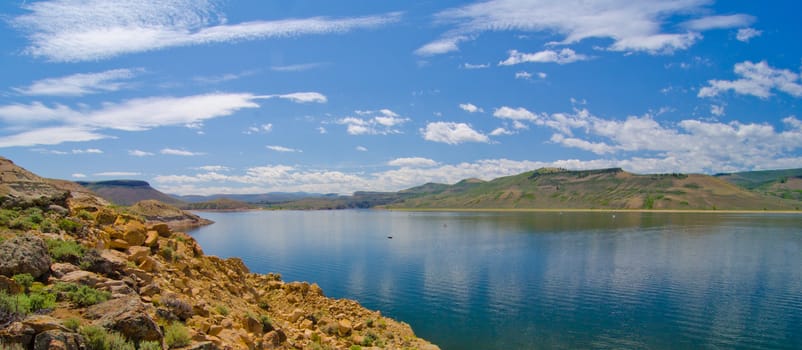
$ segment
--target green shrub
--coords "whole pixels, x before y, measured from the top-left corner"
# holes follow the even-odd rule
[[[49,252],[52,258],[57,261],[79,260],[83,257],[87,249],[78,243],[78,242],[70,240],[48,239],[47,242]]]
[[[174,257],[174,251],[171,247],[165,246],[160,250],[160,254],[164,259],[168,261],[172,261]]]
[[[77,332],[79,330],[81,321],[77,318],[73,317],[67,319],[63,321],[62,325],[73,332]]]
[[[268,332],[273,330],[274,328],[272,324],[272,321],[268,315],[262,315],[258,316],[261,324],[262,324],[263,332]]]
[[[41,292],[35,293],[30,293],[28,296],[30,308],[32,312],[40,310],[44,310],[51,309],[55,308],[56,304],[56,295],[45,291]]]
[[[189,345],[190,339],[188,331],[186,327],[182,324],[178,322],[174,322],[164,328],[164,341],[168,348],[174,348]]]
[[[12,295],[7,294],[5,291],[0,291],[0,309],[8,313],[24,316],[30,313],[45,309],[51,309],[55,307],[56,303],[56,296],[46,291],[28,294],[23,294],[23,293]]]
[[[76,216],[81,219],[86,220],[91,220],[93,219],[93,215],[89,212],[86,210],[83,209],[79,211]]]
[[[16,211],[8,209],[0,209],[0,226],[4,226],[9,227],[12,221],[14,221],[19,215],[18,211]]]
[[[155,341],[141,341],[139,345],[139,350],[162,350],[162,346],[159,342]]]
[[[18,274],[13,276],[12,278],[19,286],[23,287],[24,291],[27,293],[29,290],[34,280],[33,276],[28,273],[23,273],[25,274]]]
[[[361,346],[357,345],[351,345],[349,349],[350,350],[361,350],[362,348]]]
[[[111,293],[104,291],[100,291],[84,285],[79,285],[72,283],[66,283],[60,282],[55,285],[55,289],[60,292],[64,292],[69,300],[78,305],[84,307],[94,305],[105,301],[109,299],[111,295]]]
[[[362,344],[360,345],[367,346],[372,346],[378,339],[379,338],[375,334],[371,332],[367,332],[367,333],[363,338]]]
[[[81,223],[72,220],[68,218],[63,218],[59,220],[58,224],[58,228],[66,232],[73,233],[77,232],[80,227],[81,227]]]
[[[85,326],[81,328],[80,333],[83,337],[88,350],[135,350],[134,344],[128,340],[122,335],[116,332],[110,332],[103,328],[98,326]]]

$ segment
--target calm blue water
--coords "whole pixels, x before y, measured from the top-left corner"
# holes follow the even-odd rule
[[[411,324],[417,334],[447,349],[620,348],[639,349],[705,348],[710,349],[802,349],[802,215],[669,214],[661,213],[448,213],[366,211],[272,211],[233,213],[200,213],[217,223],[191,232],[207,254],[241,257],[254,273],[280,272],[286,281],[300,280],[318,283],[328,296],[355,299],[367,307]]]

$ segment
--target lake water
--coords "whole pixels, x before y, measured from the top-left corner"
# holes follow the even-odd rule
[[[802,215],[621,213],[420,213],[361,210],[357,211],[271,211],[228,213],[199,213],[217,223],[191,232],[207,254],[241,257],[254,273],[279,272],[285,281],[301,280],[319,283],[327,296],[355,299],[368,308],[381,310],[383,314],[409,323],[418,335],[447,349],[619,348],[638,349],[704,348],[709,349],[802,349]]]

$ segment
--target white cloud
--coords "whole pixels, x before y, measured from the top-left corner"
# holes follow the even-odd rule
[[[281,72],[298,72],[310,70],[320,68],[328,64],[326,63],[319,62],[315,63],[295,64],[290,65],[276,66],[269,67],[271,70]]]
[[[144,151],[136,149],[132,150],[129,150],[128,153],[130,156],[141,157],[152,156],[155,154],[153,153]]]
[[[323,127],[321,126],[316,129],[319,133],[320,134],[325,134],[329,131]]]
[[[475,142],[486,143],[490,142],[489,138],[485,135],[475,130],[469,125],[464,123],[444,122],[432,122],[427,124],[425,129],[421,129],[421,133],[425,140],[453,145],[469,142]]]
[[[509,56],[506,60],[499,62],[499,65],[504,66],[515,65],[523,63],[549,63],[566,64],[590,59],[590,57],[582,54],[577,54],[573,49],[565,48],[559,51],[547,50],[534,53],[522,53],[516,50],[509,51]]]
[[[194,81],[205,84],[215,84],[230,81],[237,80],[249,76],[256,74],[258,71],[254,70],[250,70],[239,73],[230,73],[214,76],[200,76],[193,78]]]
[[[760,36],[763,32],[759,30],[757,30],[753,28],[742,28],[738,30],[736,35],[736,39],[742,42],[748,42],[753,38]]]
[[[711,114],[718,117],[725,115],[725,107],[721,105],[711,105]]]
[[[101,154],[105,153],[102,150],[94,148],[90,148],[86,149],[73,149],[71,152],[74,154]]]
[[[515,73],[515,79],[520,79],[529,80],[532,78],[532,74],[528,72],[524,71],[520,71]]]
[[[215,172],[228,171],[233,170],[230,168],[225,166],[217,165],[208,165],[204,166],[197,167],[194,169],[210,172]]]
[[[546,79],[548,75],[547,74],[547,73],[542,72],[538,72],[537,74],[540,79]]]
[[[455,36],[451,37],[446,37],[426,44],[419,48],[415,50],[415,54],[422,56],[430,56],[435,55],[442,54],[459,50],[458,44],[463,41],[468,40],[468,37],[462,36]]]
[[[515,132],[505,129],[507,128],[500,127],[495,129],[489,134],[492,136],[511,135],[515,134]]]
[[[248,135],[262,133],[269,133],[271,132],[273,128],[273,124],[271,123],[266,123],[268,124],[264,124],[257,126],[252,126],[250,127],[245,131],[243,133]]]
[[[346,117],[336,120],[336,124],[346,125],[347,133],[353,135],[378,135],[399,134],[403,132],[397,127],[404,124],[411,119],[403,117],[388,109],[382,109],[378,111],[365,110],[367,111],[359,110],[355,111],[355,114],[368,118]]]
[[[276,152],[285,152],[289,153],[298,152],[298,153],[302,152],[302,150],[285,147],[276,145],[269,145],[265,147]]]
[[[489,68],[490,66],[490,64],[476,64],[464,63],[462,66],[462,68],[471,70],[474,69],[482,69]]]
[[[299,92],[295,93],[286,94],[278,95],[273,95],[261,96],[267,98],[276,98],[287,99],[293,102],[298,103],[323,103],[327,102],[327,97],[321,93],[315,92]]]
[[[498,118],[515,120],[520,121],[535,121],[539,120],[539,117],[533,113],[522,107],[514,108],[503,106],[497,109],[492,115]]]
[[[366,147],[362,146],[358,146],[354,149],[361,152],[366,152],[369,150]]]
[[[48,127],[22,132],[12,135],[0,136],[0,148],[9,147],[21,147],[39,145],[55,145],[67,142],[78,142],[100,140],[111,136],[102,135],[84,127],[63,126],[65,127]]]
[[[188,151],[181,149],[165,148],[161,150],[160,149],[160,154],[166,155],[185,156],[198,156],[205,155],[205,153]]]
[[[687,21],[682,24],[683,27],[696,31],[704,31],[714,29],[722,29],[742,27],[748,26],[754,23],[755,19],[753,16],[742,14],[737,14],[733,15],[721,15],[704,17]]]
[[[81,173],[74,173],[70,175],[72,176],[71,177],[80,179],[81,178],[86,178],[87,176],[85,174]]]
[[[111,92],[120,90],[130,85],[122,81],[133,78],[138,73],[142,71],[141,69],[117,69],[96,73],[86,73],[76,74],[64,77],[43,79],[33,82],[30,86],[23,88],[15,88],[16,91],[26,95],[47,96],[81,96],[104,92]]]
[[[750,61],[747,61],[735,64],[734,71],[741,79],[731,81],[723,80],[708,80],[709,85],[700,89],[698,93],[698,97],[712,97],[726,91],[731,90],[738,94],[751,95],[764,99],[766,99],[772,95],[772,90],[779,90],[795,97],[802,97],[802,77],[797,73],[784,69],[777,69],[773,68],[765,61],[754,63]]]
[[[484,112],[484,110],[471,103],[465,103],[463,104],[459,104],[459,107],[463,110],[470,113],[483,112]]]
[[[108,171],[110,172],[101,172],[92,174],[95,176],[112,177],[126,177],[139,176],[142,174],[138,172],[113,171]]]
[[[80,109],[75,109],[62,105],[49,106],[36,102],[26,105],[19,104],[0,106],[0,119],[8,124],[8,131],[23,131],[13,135],[0,136],[0,147],[42,145],[51,145],[67,142],[90,141],[109,137],[99,133],[99,130],[112,129],[127,131],[142,131],[164,126],[182,125],[188,127],[201,127],[204,120],[227,116],[245,108],[259,108],[258,100],[276,97],[291,99],[295,101],[312,101],[319,102],[326,97],[315,93],[302,93],[279,95],[259,96],[247,93],[214,93],[182,97],[158,97],[134,99],[118,103],[103,102],[102,107],[94,109],[82,105]]]
[[[597,1],[573,0],[556,1],[548,0],[489,0],[449,9],[436,14],[436,23],[450,26],[443,36],[419,48],[416,53],[420,55],[431,55],[457,51],[460,42],[471,40],[484,31],[512,31],[539,32],[557,36],[557,44],[571,44],[592,38],[613,40],[608,50],[657,54],[686,49],[701,38],[700,34],[683,29],[684,32],[668,32],[666,17],[685,16],[703,13],[708,14],[709,0],[651,0],[633,1],[619,0]],[[697,27],[715,28],[714,22],[735,22],[745,15],[737,14],[719,19],[712,15],[697,23]]]
[[[61,62],[90,61],[104,59],[126,54],[156,50],[173,47],[318,34],[343,33],[358,29],[373,28],[400,21],[400,13],[371,16],[344,18],[317,17],[268,21],[256,21],[233,24],[226,23],[225,16],[216,9],[216,1],[204,0],[193,1],[177,0],[145,0],[122,2],[112,2],[104,0],[54,0],[28,3],[21,6],[29,12],[11,19],[12,26],[26,33],[30,43],[25,52],[33,56]]]
[[[420,157],[405,157],[392,160],[387,163],[389,166],[400,167],[420,168],[431,167],[438,165],[438,163],[431,159]]]

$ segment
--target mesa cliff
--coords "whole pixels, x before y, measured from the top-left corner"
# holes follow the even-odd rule
[[[223,259],[205,254],[193,237],[172,228],[166,223],[149,221],[135,210],[109,206],[107,202],[78,185],[64,181],[43,179],[0,157],[0,349],[301,349],[439,349],[415,335],[410,326],[383,316],[379,311],[368,310],[352,300],[327,298],[317,284],[304,282],[283,282],[279,273],[253,274],[239,258]]]

